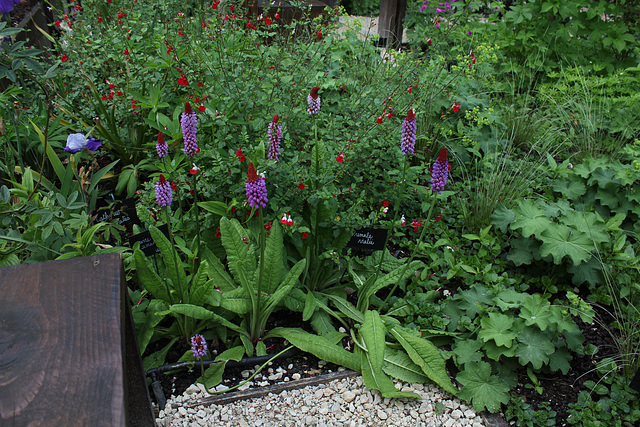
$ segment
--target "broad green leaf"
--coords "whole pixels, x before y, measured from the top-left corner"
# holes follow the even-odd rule
[[[380,277],[374,282],[368,280],[360,291],[362,298],[359,294],[357,309],[361,311],[367,310],[370,298],[379,290],[391,285],[398,283],[403,283],[420,268],[424,266],[424,262],[416,260],[407,265],[403,264],[392,271]]]
[[[262,291],[268,294],[273,294],[280,285],[285,269],[283,262],[283,238],[282,227],[279,222],[274,222],[270,230],[270,234],[267,238],[264,253],[265,261],[263,266],[262,285]]]
[[[223,216],[220,221],[220,229],[221,239],[227,255],[227,264],[232,274],[235,278],[236,282],[240,283],[238,268],[238,262],[243,267],[246,277],[254,277],[256,266],[256,259],[254,247],[249,241],[249,237],[246,230],[242,227],[236,219],[230,220]]]
[[[227,206],[225,203],[217,201],[207,201],[203,202],[198,202],[198,206],[204,209],[209,212],[216,214],[222,217],[226,215],[227,211]]]
[[[360,359],[355,357],[353,353],[347,351],[339,345],[334,344],[326,338],[306,332],[301,329],[295,328],[274,328],[265,337],[280,337],[285,339],[298,348],[304,351],[312,354],[321,359],[347,368],[359,372],[361,371]]]
[[[236,346],[226,350],[218,355],[215,359],[216,361],[221,360],[228,361],[230,360],[238,362],[241,360],[244,355],[244,346]]]
[[[518,336],[519,343],[515,352],[515,354],[518,358],[521,365],[525,366],[528,362],[536,369],[540,369],[543,364],[547,364],[549,360],[549,355],[553,353],[555,349],[554,345],[550,341],[549,336],[543,332],[532,328],[525,328]]]
[[[160,250],[169,277],[174,287],[179,293],[181,297],[185,295],[186,290],[188,286],[185,270],[183,265],[174,247],[164,234],[156,227],[150,225],[149,230],[152,237],[157,246]]]
[[[325,311],[318,310],[311,316],[310,323],[314,331],[320,335],[324,335],[323,336],[336,331],[332,321],[331,315]]]
[[[266,323],[267,319],[280,302],[292,289],[296,284],[306,265],[306,259],[301,259],[290,269],[282,280],[282,282],[274,293],[269,297],[266,300],[262,307],[262,311],[260,314],[261,322]]]
[[[432,381],[451,394],[456,395],[458,390],[452,383],[446,370],[445,362],[438,349],[430,341],[414,335],[414,331],[400,327],[393,327],[390,332],[402,346],[413,362],[420,367],[426,376]]]
[[[476,411],[482,411],[485,409],[493,413],[499,411],[501,404],[507,404],[509,400],[509,394],[510,387],[499,377],[495,375],[491,375],[491,367],[489,363],[485,362],[471,362],[465,365],[464,370],[459,373],[456,378],[464,386],[459,392],[459,397],[472,403]]]
[[[245,335],[246,331],[240,327],[232,323],[223,317],[203,307],[189,304],[172,304],[169,309],[171,313],[178,314],[201,320],[212,320],[222,325],[243,335]]]
[[[540,294],[535,294],[531,295],[527,295],[524,299],[520,311],[519,316],[525,320],[525,325],[528,326],[537,325],[539,329],[543,331],[550,326],[550,304],[548,300],[543,298]]]
[[[226,367],[226,361],[220,361],[222,362],[212,364],[204,371],[204,375],[202,381],[207,390],[208,390],[216,386],[222,382],[223,374]]]
[[[530,238],[518,238],[511,241],[511,248],[506,258],[512,262],[517,266],[526,265],[530,264],[534,259],[534,254],[539,251],[540,244],[537,240]]]
[[[555,351],[548,357],[550,358],[549,365],[550,369],[555,372],[559,370],[565,375],[568,373],[571,367],[570,362],[573,358],[565,345],[555,349]]]
[[[237,288],[226,292],[222,292],[221,298],[219,306],[234,313],[242,315],[248,313],[251,309],[251,300],[247,295],[245,289],[241,288]],[[210,303],[212,303],[210,298]]]
[[[481,318],[481,327],[477,337],[481,339],[485,342],[492,340],[499,346],[511,347],[516,336],[512,329],[514,321],[512,317],[499,313],[491,312],[488,317]]]
[[[562,180],[558,179],[553,181],[552,187],[555,191],[560,193],[569,200],[574,200],[585,194],[586,190],[585,184],[578,178],[576,179],[566,180]]]
[[[574,229],[581,231],[590,237],[594,242],[601,243],[608,242],[611,238],[608,232],[606,223],[600,216],[592,212],[583,212],[572,210],[566,212],[561,218],[562,223]]]
[[[411,392],[402,392],[397,389],[392,381],[387,374],[384,373],[381,368],[377,369],[373,366],[376,364],[372,361],[369,353],[356,346],[355,353],[355,357],[359,352],[360,356],[360,362],[362,369],[361,373],[366,386],[372,389],[378,390],[384,398],[421,398],[418,394]]]
[[[418,383],[425,383],[429,381],[428,377],[425,376],[421,368],[413,362],[403,350],[395,350],[388,347],[385,351],[383,370],[387,375],[409,384]]]
[[[358,323],[364,323],[364,318],[362,312],[358,311],[354,306],[345,299],[341,297],[334,295],[322,293],[320,294],[332,301],[338,310],[348,317],[354,321]]]
[[[237,288],[237,284],[227,272],[224,266],[216,256],[210,251],[205,250],[205,254],[207,254],[206,259],[208,262],[209,271],[208,272],[209,276],[214,280],[215,286],[220,288],[221,291],[229,291]]]
[[[592,239],[585,233],[560,224],[549,224],[551,225],[542,232],[540,237],[543,242],[540,251],[542,256],[552,255],[555,264],[561,264],[564,257],[568,256],[574,265],[578,265],[591,259],[591,252],[595,247]]]
[[[511,230],[522,229],[522,235],[529,238],[532,234],[537,236],[552,224],[545,214],[544,211],[540,205],[531,199],[524,199],[518,203],[518,207],[514,208],[514,212],[516,215],[516,219],[510,226]]]
[[[208,300],[214,289],[214,280],[207,280],[208,269],[208,264],[204,259],[200,265],[196,274],[192,277],[190,289],[189,303],[197,305],[204,305]]]
[[[364,314],[364,321],[359,330],[364,346],[367,351],[367,357],[372,369],[375,371],[381,371],[384,359],[384,352],[386,347],[385,338],[386,329],[377,311],[367,310]]]
[[[178,340],[178,338],[173,338],[166,346],[143,359],[143,367],[145,371],[164,365],[167,354],[170,349]]]
[[[502,204],[495,209],[493,214],[490,217],[492,224],[496,225],[502,232],[506,232],[510,224],[516,220],[516,216],[513,211],[507,208]]]
[[[150,269],[148,263],[149,261],[142,251],[137,248],[134,252],[134,257],[136,268],[136,273],[139,279],[139,283],[156,298],[158,298],[168,303],[173,303],[167,291],[167,285],[157,274]]]
[[[479,351],[482,346],[482,342],[475,340],[469,340],[457,341],[455,345],[452,350],[457,358],[457,364],[461,365],[465,364],[469,362],[476,362],[482,360],[482,353]]]
[[[316,310],[316,299],[313,293],[314,292],[309,291],[306,296],[305,300],[304,311],[303,309],[302,319],[304,322],[308,321]]]

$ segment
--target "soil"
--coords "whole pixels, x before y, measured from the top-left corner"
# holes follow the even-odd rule
[[[37,0],[22,0],[20,3],[14,6],[14,10],[11,13],[11,26],[16,27],[24,17],[28,15],[33,6],[39,1]]]

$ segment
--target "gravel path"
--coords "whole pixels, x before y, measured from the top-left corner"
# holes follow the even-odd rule
[[[268,394],[262,397],[235,401],[223,405],[207,402],[210,398],[201,385],[193,385],[180,396],[172,396],[164,410],[159,411],[158,426],[244,426],[316,426],[320,427],[339,426],[400,426],[451,427],[465,426],[480,427],[486,425],[482,417],[453,397],[432,385],[395,383],[400,391],[412,391],[420,395],[421,399],[385,399],[376,391],[365,388],[362,377],[358,375],[331,381],[323,384]]]

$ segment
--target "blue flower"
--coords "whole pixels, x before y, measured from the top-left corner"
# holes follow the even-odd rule
[[[63,151],[73,154],[78,152],[85,148],[91,151],[95,151],[102,145],[101,141],[92,137],[87,137],[82,133],[76,133],[74,134],[70,134],[67,139],[67,144]]]

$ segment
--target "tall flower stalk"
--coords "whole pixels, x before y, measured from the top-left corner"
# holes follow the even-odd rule
[[[415,117],[416,117],[415,113],[413,109],[409,109],[407,115],[402,124],[401,147],[402,152],[406,156],[413,154],[415,149],[417,124]]]
[[[425,224],[408,261],[407,261],[400,277],[403,277],[408,267],[415,257],[423,239],[426,231],[428,229],[427,225],[431,219],[437,199],[437,194],[444,190],[444,187],[447,181],[449,166],[446,149],[441,149],[438,157],[434,163],[432,170],[431,185],[432,183],[431,204],[426,219]],[[384,309],[388,302],[388,301],[398,287],[398,283],[396,283],[387,296],[380,307],[380,312]]]
[[[316,86],[310,92],[307,98],[308,106],[307,111],[309,115],[315,115],[319,113],[321,105],[321,100],[318,94],[320,88]]]
[[[282,126],[278,122],[279,118],[277,114],[276,114],[271,122],[269,123],[268,128],[269,145],[268,152],[268,158],[272,160],[279,161],[280,150],[280,146],[282,138]]]
[[[185,105],[185,109],[181,116],[180,122],[183,133],[184,149],[185,154],[189,157],[193,157],[199,150],[197,142],[197,117],[195,113],[192,109],[190,103],[186,101]]]

